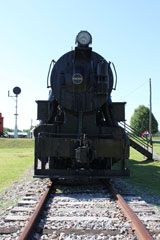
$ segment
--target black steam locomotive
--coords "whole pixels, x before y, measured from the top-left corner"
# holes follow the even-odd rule
[[[87,177],[102,178],[120,176],[125,176],[129,175],[128,165],[129,149],[129,145],[128,138],[124,130],[118,124],[119,121],[125,121],[125,102],[111,102],[111,93],[117,81],[114,82],[114,75],[112,69],[115,69],[111,62],[107,62],[102,56],[92,50],[89,46],[92,42],[92,36],[86,31],[80,31],[76,38],[76,49],[65,54],[56,62],[52,61],[53,67],[48,76],[50,76],[50,85],[51,89],[48,101],[36,101],[38,105],[38,119],[41,122],[34,132],[35,138],[35,163],[34,165],[35,177],[61,178]],[[119,169],[113,165],[119,161]]]

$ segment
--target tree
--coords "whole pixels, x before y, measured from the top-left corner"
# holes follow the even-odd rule
[[[137,109],[135,109],[133,116],[131,118],[130,124],[132,128],[136,130],[139,134],[140,136],[144,131],[149,130],[149,108],[145,107],[144,105],[140,105]],[[152,134],[154,134],[158,132],[158,123],[153,114],[152,115]]]
[[[30,135],[30,131],[32,130],[28,129],[23,129],[23,132],[26,132],[29,137]]]
[[[7,134],[9,132],[14,132],[14,130],[9,128],[4,127],[4,134]]]

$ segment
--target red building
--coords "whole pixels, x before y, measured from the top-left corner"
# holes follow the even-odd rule
[[[3,120],[2,113],[0,113],[0,136],[4,135],[3,134]]]

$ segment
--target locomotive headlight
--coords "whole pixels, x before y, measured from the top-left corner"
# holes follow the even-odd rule
[[[88,46],[91,42],[92,44],[92,38],[90,33],[86,31],[82,31],[80,32],[79,32],[76,38],[76,43],[78,43],[78,45],[83,46]]]

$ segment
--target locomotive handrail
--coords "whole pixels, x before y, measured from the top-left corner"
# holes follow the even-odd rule
[[[124,127],[126,130],[128,134],[129,134],[139,142],[143,144],[149,146],[147,145],[151,145],[150,142],[151,141],[145,138],[143,138],[137,135],[139,135],[139,132],[133,128],[132,129],[129,125],[128,126],[125,122]],[[123,125],[123,123],[120,124]]]
[[[116,69],[114,63],[109,61],[109,66],[112,65],[113,67],[113,68],[115,75],[115,84],[113,88],[113,90],[116,90],[117,84],[117,74]]]
[[[131,138],[135,139],[139,144],[143,145],[143,147],[149,149],[147,148],[152,148],[152,143],[147,138],[143,138],[137,135],[139,135],[139,132],[136,130],[132,128],[128,125],[125,123],[120,122],[120,124],[125,130]]]
[[[49,78],[51,70],[52,63],[54,67],[54,65],[56,62],[55,60],[52,60],[50,64],[48,73],[47,77],[47,88],[48,88],[52,87],[48,85],[50,84],[48,82],[49,82]],[[52,68],[53,68],[53,67],[52,67]]]

